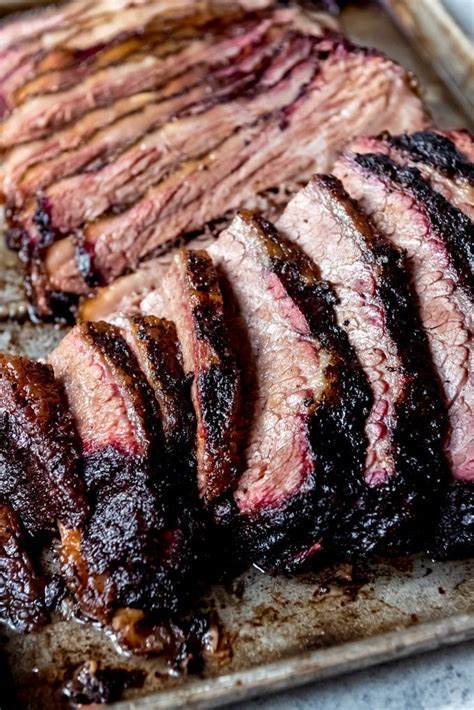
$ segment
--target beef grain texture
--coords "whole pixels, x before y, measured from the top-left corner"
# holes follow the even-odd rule
[[[44,588],[42,582],[36,574],[31,561],[25,549],[25,536],[18,517],[10,505],[5,501],[0,499],[0,623],[5,623],[17,631],[30,631],[46,623],[47,617],[43,602]]]
[[[472,272],[474,239],[473,224],[466,216],[429,187],[416,169],[399,167],[385,155],[371,154],[348,154],[340,160],[336,167],[336,172],[352,195],[360,200],[365,211],[372,216],[378,228],[398,247],[406,250],[413,286],[434,362],[440,378],[449,418],[449,430],[444,449],[456,487],[458,481],[466,483],[448,494],[448,513],[442,513],[443,520],[450,519],[450,526],[443,525],[443,555],[458,555],[461,547],[466,546],[464,533],[471,534],[473,529],[464,523],[474,514],[470,493],[474,474],[474,385],[471,374],[473,353],[472,336],[472,298],[474,283]],[[465,505],[460,507],[456,520],[452,500],[457,501],[465,495]]]
[[[427,529],[446,475],[442,446],[446,426],[441,395],[425,335],[418,316],[402,252],[378,234],[336,178],[329,176],[314,176],[307,186],[294,196],[277,225],[302,248],[318,265],[322,277],[332,284],[336,297],[335,309],[339,325],[345,329],[370,383],[374,400],[365,427],[368,443],[359,501],[341,523],[336,536],[335,548],[342,555],[366,555],[372,552],[385,553],[403,549],[419,549],[421,542],[420,529]]]
[[[193,560],[192,543],[192,524],[185,510],[181,513],[175,509],[172,493],[173,488],[163,449],[163,438],[155,397],[139,367],[137,361],[117,328],[103,323],[82,323],[70,332],[50,357],[57,376],[62,380],[81,437],[84,478],[92,514],[83,526],[72,528],[62,526],[62,558],[69,583],[76,593],[83,613],[110,624],[115,613],[124,606],[143,612],[175,612],[189,589],[188,578]]]
[[[81,524],[85,519],[87,512],[82,483],[78,474],[78,458],[76,434],[59,385],[55,380],[51,367],[22,357],[0,354],[0,496],[8,500],[19,516],[27,531],[33,533],[57,531],[57,522],[74,527]]]
[[[364,426],[370,403],[370,394],[366,379],[345,334],[337,325],[333,309],[334,297],[327,284],[319,279],[316,266],[298,247],[281,237],[270,223],[247,212],[241,212],[210,250],[227,284],[229,303],[234,303],[232,326],[235,341],[240,343],[240,354],[245,376],[244,414],[246,418],[245,467],[234,495],[238,512],[237,527],[243,554],[263,568],[272,571],[291,570],[331,543],[331,531],[346,507],[352,503],[356,485],[362,473],[366,442]]]
[[[162,288],[155,303],[153,293],[144,306],[145,312],[163,315],[175,322],[182,349],[185,373],[192,378],[191,394],[196,415],[197,429],[196,453],[198,490],[205,507],[218,518],[227,512],[230,491],[235,487],[239,470],[240,390],[240,372],[237,366],[225,318],[223,300],[216,271],[209,255],[204,250],[196,251],[182,249],[176,257],[163,281]]]

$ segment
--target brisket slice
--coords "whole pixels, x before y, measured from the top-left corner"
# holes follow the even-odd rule
[[[218,517],[226,512],[230,491],[235,487],[239,464],[238,456],[240,405],[240,374],[231,345],[224,314],[223,301],[214,265],[206,252],[181,249],[163,280],[161,291],[150,294],[142,308],[145,314],[163,315],[175,322],[182,350],[185,373],[193,378],[191,389],[197,424],[197,439],[196,452],[198,489],[205,506]]]
[[[51,367],[24,358],[0,354],[0,496],[8,501],[18,514],[26,530],[32,534],[57,531],[57,521],[66,525],[77,526],[84,521],[87,511],[82,484],[78,474],[78,455],[72,418],[67,410],[61,390],[53,375]]]
[[[0,499],[0,623],[6,623],[17,631],[30,631],[44,624],[47,618],[43,602],[44,588],[40,579],[36,574],[31,561],[25,549],[25,536],[18,517],[11,506],[4,500]]]
[[[339,36],[321,40],[316,47],[321,59],[318,71],[293,104],[238,131],[210,153],[197,160],[189,160],[137,199],[134,205],[117,215],[106,216],[84,227],[78,238],[76,252],[79,269],[90,283],[109,282],[163,245],[176,239],[182,233],[196,230],[228,209],[239,207],[250,195],[296,175],[307,174],[314,169],[327,170],[345,143],[356,135],[388,127],[393,131],[423,126],[425,119],[421,103],[410,87],[407,75],[401,68],[379,55],[355,48]],[[69,291],[78,288],[70,263],[71,249],[53,244],[46,256],[46,274],[37,280],[38,290]],[[350,116],[342,127],[340,116],[342,109]],[[30,268],[41,271],[43,267],[33,259]],[[54,254],[62,251],[63,263]],[[349,135],[346,129],[348,124],[352,128]],[[54,262],[54,270],[47,267]]]
[[[368,384],[345,334],[337,325],[333,309],[334,297],[327,284],[319,280],[316,266],[297,246],[282,238],[270,223],[245,211],[240,213],[210,249],[229,291],[229,302],[234,304],[231,326],[245,370],[244,408],[246,418],[245,467],[234,495],[239,515],[239,535],[243,552],[262,568],[270,570],[290,570],[321,549],[331,544],[331,530],[352,500],[362,473],[366,447],[365,421],[371,400]]]
[[[167,460],[174,470],[176,476],[183,478],[189,489],[190,481],[185,472],[191,473],[195,465],[194,456],[195,419],[190,396],[190,378],[185,376],[182,360],[182,356],[175,326],[172,322],[152,316],[135,315],[126,320],[125,330],[127,341],[135,354],[142,370],[155,394],[161,418]]]
[[[32,97],[19,106],[5,119],[0,123],[0,149],[6,149],[18,143],[42,137],[92,109],[108,104],[112,101],[143,91],[155,89],[197,67],[203,77],[207,66],[237,55],[242,48],[255,42],[266,33],[272,23],[271,19],[263,19],[254,22],[242,35],[218,37],[214,43],[205,38],[193,40],[178,52],[164,57],[145,56],[114,66],[104,67],[69,89],[52,93]],[[293,17],[295,13],[280,11],[277,17]]]
[[[47,154],[45,161],[44,156],[27,170],[25,164],[25,152],[19,147],[15,149],[23,160],[21,176],[17,174],[16,185],[11,184],[19,160],[10,156],[9,165],[3,167],[4,188],[9,194],[9,207],[16,209],[22,205],[26,198],[60,179],[60,184],[68,185],[63,179],[85,168],[93,181],[98,179],[108,158],[121,152],[131,144],[136,143],[136,149],[144,150],[145,146],[139,142],[144,135],[172,118],[191,112],[198,113],[253,85],[268,63],[272,54],[281,44],[273,41],[266,42],[249,52],[245,52],[229,67],[219,69],[219,65],[209,69],[212,73],[202,81],[192,85],[187,75],[173,87],[167,86],[165,91],[142,93],[116,102],[119,119],[112,122],[98,123],[102,127],[91,135],[89,141],[87,133],[92,127],[90,113],[77,121],[74,126],[63,129],[63,136],[56,140],[56,146],[64,141],[66,135],[70,137],[73,145],[69,145],[55,157]],[[91,114],[99,113],[99,118],[115,115],[111,109],[98,109]],[[34,147],[28,159],[34,161]],[[83,140],[77,145],[82,133],[86,133]]]
[[[445,475],[442,447],[446,425],[436,374],[433,370],[427,341],[415,307],[402,252],[376,233],[336,178],[316,175],[304,190],[300,191],[288,206],[278,223],[278,227],[296,242],[318,265],[322,278],[330,283],[337,297],[335,309],[339,325],[344,328],[363,368],[372,389],[373,403],[364,428],[368,443],[360,500],[339,527],[336,543],[339,553],[352,554],[382,553],[400,548],[419,547],[419,530],[425,529]]]
[[[453,206],[461,210],[472,220],[474,219],[474,164],[463,155],[449,138],[432,131],[419,131],[412,134],[405,133],[397,136],[383,135],[377,138],[359,138],[351,146],[351,151],[357,153],[376,153],[386,155],[397,164],[408,167],[416,167],[422,176],[430,185],[433,189],[441,193]]]
[[[96,218],[108,210],[115,208],[122,209],[179,165],[184,157],[195,160],[217,148],[239,128],[253,123],[263,116],[281,109],[295,101],[314,74],[316,58],[311,56],[313,41],[309,38],[296,38],[291,44],[283,78],[280,70],[281,59],[278,54],[267,68],[264,64],[247,94],[232,101],[232,94],[220,96],[216,88],[210,103],[206,85],[199,85],[195,91],[143,109],[140,113],[127,119],[115,129],[124,133],[125,146],[132,142],[132,146],[120,153],[120,145],[111,160],[60,180],[45,189],[39,198],[37,213],[27,209],[24,230],[29,235],[37,222],[43,243],[49,245],[54,239],[54,235],[69,234],[77,227]],[[192,115],[180,117],[175,114],[190,103],[194,104]],[[27,238],[29,245],[35,239]],[[127,142],[127,130],[130,136]]]
[[[455,481],[465,481],[458,495],[466,495],[466,506],[470,505],[467,499],[474,476],[474,383],[472,379],[472,298],[473,288],[472,267],[473,227],[472,222],[437,193],[430,189],[416,169],[399,167],[384,155],[370,154],[349,154],[342,158],[335,170],[351,194],[360,201],[366,212],[372,216],[379,230],[388,236],[395,245],[406,250],[412,281],[434,362],[442,384],[449,417],[450,431],[446,441],[445,451]],[[450,528],[454,536],[469,516],[460,509],[458,521],[451,517]],[[463,545],[454,538],[444,539],[444,549],[456,551]]]
[[[141,612],[174,612],[181,605],[192,560],[191,545],[192,536],[185,520],[181,526],[173,502],[172,487],[162,449],[162,435],[155,398],[132,353],[116,327],[102,323],[82,323],[73,329],[50,356],[56,374],[63,383],[81,437],[84,476],[91,513],[85,524],[77,527],[61,526],[61,553],[66,579],[75,593],[83,613],[104,623],[110,623],[118,609],[130,607]]]

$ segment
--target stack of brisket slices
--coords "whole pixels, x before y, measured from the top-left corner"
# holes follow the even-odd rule
[[[59,530],[61,573],[82,614],[111,628],[122,643],[137,651],[159,650],[172,632],[158,622],[184,608],[200,577],[222,555],[273,572],[294,570],[324,553],[337,559],[424,549],[440,557],[468,555],[474,551],[474,475],[472,349],[474,139],[466,132],[424,130],[357,140],[334,165],[334,158],[349,138],[386,127],[394,132],[425,127],[423,108],[402,69],[380,55],[355,48],[337,34],[310,35],[294,10],[261,9],[265,1],[191,3],[135,2],[106,23],[109,2],[79,2],[0,28],[0,50],[11,68],[2,79],[4,118],[0,126],[0,143],[7,152],[1,172],[12,241],[19,243],[37,314],[48,315],[53,305],[85,290],[81,277],[104,284],[134,266],[154,249],[246,202],[255,192],[288,179],[304,180],[308,170],[333,170],[334,176],[315,175],[273,222],[243,208],[208,249],[179,249],[165,273],[148,265],[111,286],[86,308],[88,317],[69,332],[45,364],[7,355],[0,355],[0,617],[18,628],[31,629],[48,618],[44,579],[34,557],[35,547]],[[134,315],[115,312],[114,303],[141,281]],[[136,17],[145,28],[146,57],[137,43]],[[123,16],[133,29],[123,35],[114,26]],[[47,51],[39,38],[48,24],[50,36]],[[74,31],[61,29],[66,16],[74,23]],[[174,33],[163,40],[166,16]],[[97,50],[89,47],[91,33],[96,36]]]
[[[304,182],[314,171],[329,171],[337,154],[351,138],[387,130],[396,133],[423,127],[427,119],[410,73],[377,52],[356,47],[338,33],[310,21],[297,6],[282,8],[273,0],[140,0],[120,0],[120,8],[109,0],[76,0],[64,8],[37,15],[33,21],[21,20],[0,27],[0,150],[3,154],[0,170],[0,190],[5,201],[9,244],[19,249],[25,266],[25,282],[34,313],[39,317],[68,315],[70,305],[94,287],[110,283],[183,235],[200,231],[207,223],[253,200],[255,194],[297,177]]]
[[[424,549],[441,558],[469,555],[474,552],[474,473],[472,348],[473,224],[467,213],[472,206],[474,141],[467,133],[424,132],[359,140],[336,163],[333,175],[316,175],[290,202],[275,225],[250,210],[242,210],[207,250],[183,248],[176,254],[158,289],[149,292],[135,315],[109,313],[109,321],[82,321],[70,331],[44,364],[5,355],[0,360],[2,539],[0,607],[3,617],[21,628],[31,628],[45,619],[42,582],[25,551],[25,541],[59,529],[62,574],[82,614],[112,628],[121,642],[138,651],[162,648],[168,632],[154,622],[183,608],[198,578],[223,555],[274,572],[295,570],[323,553],[336,560]],[[222,549],[210,543],[218,535]]]

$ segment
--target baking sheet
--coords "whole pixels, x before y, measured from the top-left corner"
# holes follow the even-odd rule
[[[292,579],[268,577],[252,569],[227,587],[214,587],[202,602],[202,607],[216,610],[223,623],[229,651],[207,662],[201,676],[171,677],[160,659],[143,659],[121,656],[101,630],[71,620],[59,619],[35,635],[8,638],[5,647],[19,690],[21,702],[31,708],[53,709],[61,706],[58,690],[76,666],[89,659],[120,668],[144,670],[146,679],[142,688],[126,691],[124,702],[117,704],[116,708],[160,708],[209,707],[361,668],[395,658],[474,637],[474,561],[435,563],[420,556],[412,559],[378,560],[360,566],[354,571],[343,565],[324,569]],[[438,123],[445,126],[467,126],[468,117],[434,72],[433,64],[426,64],[402,37],[382,9],[369,4],[359,8],[348,8],[342,15],[342,25],[347,33],[361,43],[379,47],[414,71],[419,77],[426,98]],[[42,358],[59,340],[65,331],[55,326],[35,326],[27,322],[5,323],[0,324],[0,349]],[[12,311],[24,317],[23,295],[15,255],[2,251],[0,255],[0,319]]]

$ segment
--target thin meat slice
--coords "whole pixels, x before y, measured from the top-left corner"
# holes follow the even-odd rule
[[[175,322],[182,350],[185,373],[192,378],[192,398],[196,415],[197,429],[196,453],[198,490],[206,508],[218,517],[226,513],[230,494],[237,481],[239,462],[240,374],[235,358],[225,320],[223,300],[216,271],[210,258],[206,252],[181,249],[163,280],[161,291],[151,292],[142,305],[142,313],[165,317]]]
[[[341,525],[337,537],[337,546],[340,553],[346,554],[393,551],[399,548],[420,547],[420,530],[427,527],[445,477],[445,468],[442,447],[446,423],[436,374],[433,370],[427,341],[415,306],[402,252],[379,235],[347,194],[339,181],[331,176],[316,176],[291,201],[277,224],[286,235],[294,240],[318,265],[322,278],[330,282],[337,299],[334,307],[339,325],[344,328],[369,381],[373,396],[373,404],[365,425],[365,433],[368,441],[360,500]]]
[[[190,489],[189,475],[194,469],[194,453],[195,419],[190,396],[190,380],[184,373],[181,350],[177,337],[176,327],[172,322],[152,316],[135,315],[127,319],[124,324],[126,339],[136,356],[142,371],[155,394],[160,414],[167,460],[175,472]]]
[[[211,80],[206,80],[190,85],[188,76],[173,88],[168,86],[165,92],[150,92],[117,102],[117,111],[125,111],[124,117],[96,131],[88,141],[83,141],[78,145],[69,146],[55,157],[44,160],[44,156],[21,175],[15,186],[10,186],[12,165],[3,168],[6,173],[4,184],[9,193],[9,206],[19,208],[27,197],[57,181],[86,168],[90,181],[106,180],[107,172],[101,169],[113,155],[115,163],[118,154],[135,142],[134,156],[140,155],[140,170],[144,168],[143,162],[148,138],[146,134],[167,121],[189,112],[198,113],[255,84],[259,75],[265,68],[276,48],[281,46],[275,42],[264,45],[249,56],[248,52],[239,60],[231,65],[232,71],[215,69]],[[82,129],[81,125],[75,125],[73,129],[64,129],[63,133],[68,133],[75,142]],[[75,182],[60,180],[59,185],[64,185],[64,193],[73,188]],[[300,48],[300,55],[296,55],[294,61],[298,60],[305,48]],[[90,118],[84,128],[90,128]],[[116,168],[115,178],[121,173]],[[85,123],[87,119],[82,119],[78,124]],[[42,199],[48,200],[48,192]],[[85,193],[85,184],[81,187]]]
[[[33,566],[25,547],[25,536],[18,517],[11,506],[4,500],[0,499],[0,624],[5,623],[16,631],[31,631],[46,623],[47,617],[43,601],[44,587]]]
[[[155,397],[128,346],[116,327],[102,323],[82,323],[69,332],[49,358],[57,376],[63,383],[80,436],[83,461],[83,472],[91,513],[84,526],[61,526],[61,555],[66,578],[84,614],[109,625],[121,609],[133,609],[140,613],[177,611],[185,597],[187,575],[190,571],[192,535],[189,529],[179,523],[173,501],[172,486],[162,450],[162,433]]]
[[[376,153],[386,155],[398,165],[410,167],[416,167],[422,176],[430,185],[434,189],[442,194],[449,202],[467,215],[470,219],[474,221],[474,164],[463,155],[449,138],[432,131],[425,130],[412,133],[407,133],[396,136],[384,135],[377,138],[360,138],[351,145],[351,150],[356,153]]]
[[[77,246],[78,266],[90,283],[108,282],[130,268],[136,268],[137,264],[159,247],[176,239],[180,234],[200,229],[208,221],[228,210],[239,206],[252,195],[275,184],[277,175],[279,181],[306,175],[315,169],[329,170],[336,155],[350,137],[389,126],[396,131],[405,128],[421,127],[425,119],[422,106],[407,84],[407,76],[400,68],[379,55],[367,55],[338,37],[318,43],[317,49],[323,56],[318,72],[293,104],[237,132],[201,159],[184,162],[177,170],[153,187],[131,207],[118,215],[111,215],[85,225]],[[49,281],[53,291],[72,291],[69,281],[77,283],[67,256],[72,250],[54,244],[46,255],[44,279],[39,281],[39,290]],[[351,118],[346,125],[350,125],[350,135],[339,119],[342,107]],[[64,262],[54,255],[61,251]],[[398,110],[403,102],[403,112]]]
[[[406,250],[413,285],[435,365],[441,381],[448,410],[450,429],[444,450],[450,465],[455,487],[458,480],[463,491],[471,490],[474,478],[474,398],[472,329],[473,259],[472,249],[474,242],[473,224],[467,217],[430,188],[416,169],[399,167],[383,154],[347,154],[336,166],[336,173],[351,194],[360,201],[365,211],[372,216],[378,228],[398,247]],[[444,549],[458,549],[455,530],[462,529],[462,523],[453,521],[451,528],[455,539],[444,539]],[[469,519],[469,515],[459,510],[459,517]]]
[[[239,128],[257,121],[260,117],[279,110],[295,101],[315,72],[315,58],[309,58],[313,44],[309,41],[294,42],[294,61],[297,66],[293,69],[290,62],[288,75],[281,80],[277,73],[276,86],[272,87],[271,68],[253,85],[250,96],[232,101],[219,102],[219,95],[216,91],[213,100],[217,105],[198,104],[206,97],[206,86],[201,86],[191,95],[181,95],[162,104],[146,108],[139,115],[126,120],[127,125],[116,127],[119,132],[129,130],[132,137],[138,134],[138,140],[129,148],[101,167],[60,180],[46,189],[39,199],[39,208],[33,219],[46,225],[45,229],[67,234],[85,222],[89,222],[115,206],[122,208],[176,167],[184,157],[194,160],[218,147]],[[192,115],[178,118],[152,131],[155,126],[168,120],[189,102],[197,104]],[[31,223],[24,228],[31,231]],[[45,237],[49,244],[52,238]]]
[[[86,517],[87,510],[82,483],[79,475],[78,456],[75,431],[60,388],[54,377],[51,367],[22,357],[0,354],[0,496],[11,504],[19,516],[26,530],[32,534],[57,531],[57,522],[72,526],[80,525]]]
[[[240,343],[240,355],[245,372],[243,409],[246,418],[245,467],[234,495],[239,515],[239,531],[243,553],[265,570],[290,570],[331,543],[331,531],[346,508],[352,502],[364,463],[366,444],[364,425],[371,397],[367,382],[344,332],[337,325],[333,308],[334,297],[326,283],[320,280],[315,264],[295,245],[281,237],[270,223],[247,212],[241,212],[210,249],[227,285],[233,316],[230,322],[235,341]]]
[[[226,37],[218,36],[214,44],[205,38],[193,40],[183,49],[175,54],[161,58],[150,55],[115,66],[104,67],[74,87],[47,95],[35,96],[19,106],[0,125],[0,148],[4,149],[24,141],[38,138],[93,109],[138,92],[153,90],[198,65],[203,68],[218,61],[223,61],[237,55],[243,47],[254,43],[267,32],[273,21],[280,22],[290,21],[294,16],[294,12],[281,10],[272,18],[257,20],[241,35]]]

